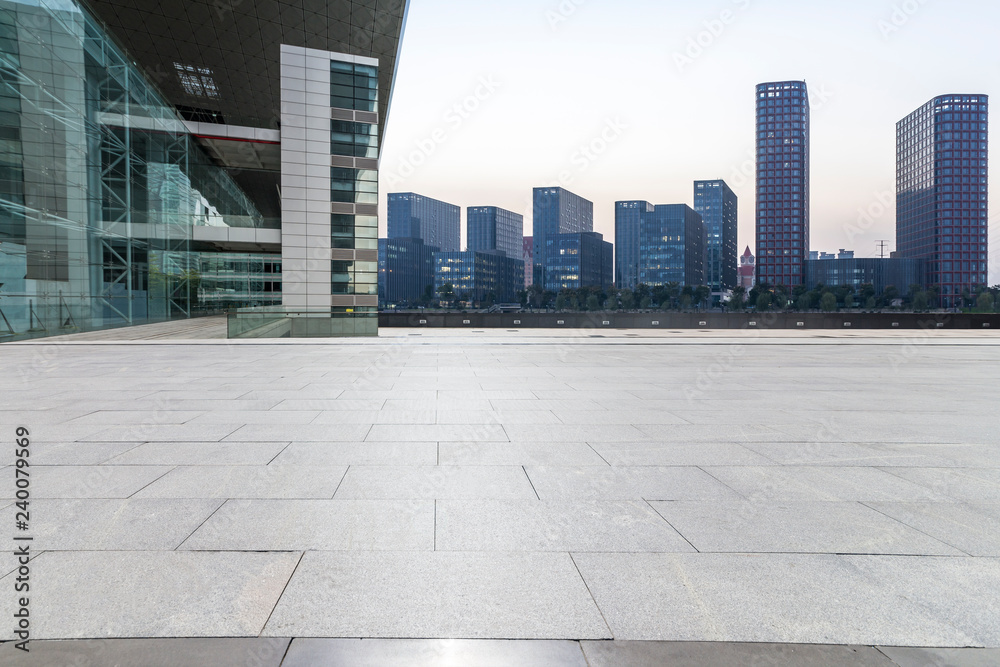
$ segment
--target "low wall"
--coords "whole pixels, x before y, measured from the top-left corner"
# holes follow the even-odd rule
[[[379,326],[385,328],[460,328],[481,329],[492,328],[515,329],[531,328],[572,329],[724,329],[837,329],[1000,329],[1000,314],[979,315],[930,313],[765,313],[756,314],[736,313],[547,313],[435,313],[379,313]]]

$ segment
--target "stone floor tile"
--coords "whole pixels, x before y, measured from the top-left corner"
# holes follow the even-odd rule
[[[919,502],[915,503],[866,503],[871,507],[900,522],[952,546],[972,556],[983,557],[1000,557],[1000,503],[976,503],[972,504]]]
[[[585,443],[568,443],[559,442],[551,443],[529,442],[505,443],[479,443],[441,442],[440,447],[440,465],[495,465],[538,466],[555,465],[608,467],[606,463],[595,450]]]
[[[263,636],[286,636],[291,632],[300,637],[463,638],[536,639],[606,638],[611,635],[569,555],[563,554],[388,553],[357,553],[307,552],[263,631]],[[336,608],[337,614],[325,613]]]
[[[245,443],[217,442],[153,442],[132,448],[107,462],[111,465],[169,465],[173,466],[248,465],[266,465],[288,446],[289,442],[249,442]]]
[[[508,466],[412,466],[408,467],[390,466],[351,466],[337,490],[336,499],[437,499],[483,498],[536,499],[535,493],[522,467]]]
[[[656,467],[648,466],[626,467],[571,467],[566,464],[540,467],[527,467],[526,471],[538,496],[543,500],[582,499],[625,500],[641,499],[650,500],[738,500],[739,495],[710,475],[695,467]]]
[[[141,498],[301,498],[331,498],[341,481],[347,468],[343,466],[332,466],[326,467],[289,465],[245,466],[186,466],[178,467],[137,494]]]
[[[333,442],[329,443],[307,442],[298,442],[290,445],[273,460],[272,465],[303,465],[328,466],[351,465],[399,465],[432,466],[437,464],[438,446],[437,442]]]
[[[281,667],[313,667],[320,664],[329,667],[508,667],[512,665],[522,665],[534,667],[588,667],[578,642],[568,641],[517,641],[495,640],[429,639],[294,639]]]
[[[709,643],[703,642],[610,641],[583,641],[581,645],[590,667],[703,667],[709,665],[713,667],[897,667],[874,647],[788,644]]]
[[[9,660],[20,667],[49,667],[71,665],[83,667],[114,666],[169,667],[193,667],[203,665],[215,667],[279,667],[291,641],[285,638],[184,638],[180,639],[122,639],[116,640],[94,639],[32,641],[29,645],[30,651],[26,653],[16,650],[11,643],[0,645],[0,663]]]

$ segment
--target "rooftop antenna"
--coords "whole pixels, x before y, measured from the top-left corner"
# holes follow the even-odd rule
[[[879,257],[883,259],[886,257],[886,252],[888,245],[888,240],[879,240],[876,242],[878,249]]]

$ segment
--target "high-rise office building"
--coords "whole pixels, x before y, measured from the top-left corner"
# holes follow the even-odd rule
[[[489,206],[485,207],[468,207],[467,212],[467,250],[485,252],[496,251],[504,253],[507,257],[520,258],[523,250],[523,216],[498,207]]]
[[[759,84],[756,89],[757,198],[756,202],[757,282],[790,287],[801,284],[805,277],[803,263],[808,255],[810,235],[810,110],[807,86],[803,80]]]
[[[435,270],[435,290],[440,294],[444,285],[450,285],[455,296],[460,300],[478,303],[488,300],[496,302],[517,303],[517,293],[523,289],[523,261],[518,257],[509,257],[501,252],[481,252],[469,250],[462,252],[440,252],[434,254]]]
[[[388,193],[387,226],[388,238],[411,238],[420,239],[427,245],[438,247],[443,252],[460,251],[460,236],[461,214],[458,206],[413,193]]]
[[[0,1],[0,214],[0,340],[185,318],[225,303],[229,307],[273,304],[324,311],[338,320],[338,333],[376,333],[377,193],[379,141],[386,117],[406,3],[398,0],[357,12],[347,0],[322,0],[308,6],[274,0],[222,3],[205,0],[123,3],[114,0]]]
[[[683,285],[699,286],[704,284],[705,237],[704,226],[701,215],[685,204],[654,206],[645,201],[618,201],[616,205],[616,282],[618,287],[632,289],[639,285],[658,286],[673,282]]]
[[[694,182],[694,210],[702,216],[706,234],[704,271],[705,273],[704,284],[717,293],[732,289],[737,285],[738,251],[737,239],[738,227],[738,200],[736,195],[722,179]]]
[[[440,249],[425,244],[419,239],[379,239],[378,274],[379,300],[380,306],[413,306],[424,297],[428,286],[433,289],[434,281],[434,254]]]
[[[606,290],[613,286],[613,265],[614,257],[612,244],[604,240],[601,234],[594,232],[549,235],[546,241],[545,250],[546,282],[543,287],[548,291],[558,292],[563,289],[577,289],[583,287],[595,287]]]
[[[559,234],[579,234],[593,231],[593,203],[561,187],[533,188],[533,204],[534,282],[542,286],[548,283],[545,273],[546,244],[548,237]]]
[[[938,289],[941,306],[948,307],[958,306],[962,295],[988,282],[988,99],[986,95],[964,94],[938,96],[897,123],[897,246],[899,256],[925,260],[927,285]]]
[[[615,283],[619,289],[634,289],[639,283],[640,249],[640,237],[643,220],[654,213],[654,206],[645,201],[618,201],[615,205]]]

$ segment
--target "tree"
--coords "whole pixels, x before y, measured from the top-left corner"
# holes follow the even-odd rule
[[[899,290],[894,285],[889,285],[884,290],[880,300],[883,305],[890,307],[895,300],[900,298]]]
[[[564,293],[560,292],[556,298],[555,303],[555,307],[557,311],[562,311],[566,309],[568,301],[567,297]]]
[[[837,308],[837,297],[831,292],[825,292],[820,300],[820,308],[825,312],[834,312]]]
[[[798,296],[796,302],[796,308],[800,311],[808,311],[812,308],[813,296],[812,291],[805,291]]]
[[[617,311],[618,307],[617,296],[612,293],[606,298],[604,305],[605,310],[611,312]]]
[[[600,300],[597,294],[591,293],[587,298],[586,304],[587,310],[592,311],[598,311],[600,308]]]
[[[681,294],[681,287],[679,282],[669,282],[664,287],[664,292],[665,298],[669,305],[663,309],[667,310],[677,308],[679,305],[679,298]]]
[[[866,301],[866,308],[871,311],[874,311],[877,307],[877,301],[875,296],[869,296]]]
[[[757,310],[761,312],[769,310],[771,306],[772,300],[772,295],[768,292],[761,292],[757,298],[756,305]]]
[[[651,297],[647,295],[642,298],[640,304],[640,308],[643,310],[649,310],[652,305],[652,301]]]
[[[621,300],[622,308],[627,311],[632,310],[634,306],[635,302],[635,296],[631,290],[626,289],[621,292],[620,296]]]
[[[439,287],[437,291],[440,298],[443,303],[450,304],[455,300],[456,296],[454,288],[451,283],[444,283]]]
[[[988,291],[984,291],[977,297],[976,308],[977,312],[982,313],[989,313],[993,312],[995,305],[995,300],[992,294]]]
[[[746,293],[746,289],[742,286],[738,286],[732,290],[732,296],[729,303],[729,309],[734,312],[743,309],[744,307]]]
[[[695,288],[693,298],[694,302],[701,308],[705,307],[706,303],[711,297],[711,288],[702,285]]]
[[[916,312],[921,312],[927,310],[929,303],[928,293],[921,290],[913,294],[912,301],[912,309]]]

